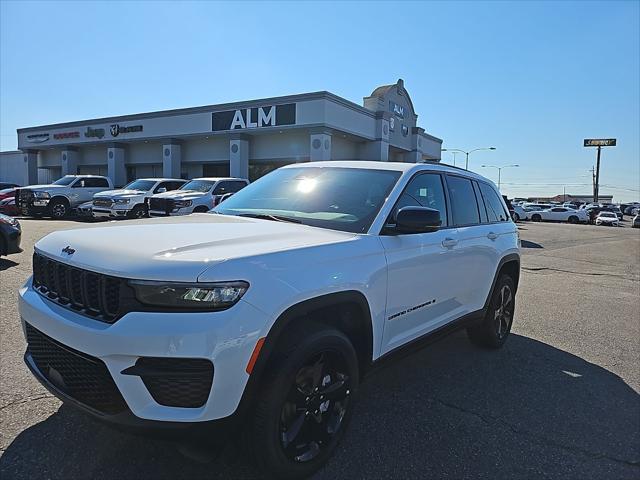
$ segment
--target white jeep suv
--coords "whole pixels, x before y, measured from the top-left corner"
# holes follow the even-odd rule
[[[473,343],[492,348],[502,347],[512,327],[520,267],[519,237],[500,194],[491,182],[472,172],[436,164],[331,161],[291,165],[274,171],[239,192],[207,214],[146,220],[52,233],[35,244],[33,275],[19,291],[19,311],[28,345],[24,359],[34,375],[55,395],[95,416],[117,424],[208,427],[207,433],[242,432],[256,463],[276,478],[300,478],[318,469],[333,451],[349,420],[360,380],[371,367],[409,344],[464,327]]]
[[[237,178],[197,178],[188,182],[176,191],[161,193],[154,195],[147,200],[149,215],[153,217],[162,216],[173,216],[207,212],[218,204],[222,197],[238,192],[248,184],[248,180]]]
[[[94,195],[92,205],[92,215],[97,218],[101,217],[118,218],[141,218],[147,215],[145,200],[155,194],[176,190],[186,183],[186,180],[167,178],[145,178],[132,181],[121,189],[104,191]]]

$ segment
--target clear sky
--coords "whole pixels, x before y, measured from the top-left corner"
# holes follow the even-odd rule
[[[589,168],[595,163],[595,148],[582,148],[582,138],[618,138],[618,147],[603,150],[601,194],[612,193],[617,201],[640,200],[640,1],[520,2],[429,2],[279,3],[27,2],[0,1],[0,150],[16,149],[16,128],[106,116],[194,106],[322,90],[327,90],[358,103],[376,87],[403,78],[419,115],[418,124],[444,140],[444,147],[467,149],[494,145],[498,150],[472,153],[470,168],[497,180],[497,170],[480,168],[480,164],[520,164],[502,172],[502,190],[509,195],[536,195],[566,193],[591,193]],[[451,164],[453,156],[445,152],[442,158]]]

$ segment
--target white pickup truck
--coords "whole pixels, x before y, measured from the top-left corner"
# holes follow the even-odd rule
[[[153,195],[147,200],[149,217],[186,215],[192,213],[207,212],[218,204],[221,198],[237,192],[250,183],[245,179],[229,177],[231,178],[197,178],[190,181],[177,190]]]
[[[186,183],[186,180],[169,178],[145,178],[132,181],[121,189],[104,191],[94,195],[92,205],[92,216],[98,218],[104,217],[113,218],[141,218],[147,215],[145,199],[151,197],[152,195],[176,190]]]
[[[25,216],[49,216],[55,219],[60,219],[66,217],[74,209],[80,205],[92,199],[95,194],[105,190],[113,189],[113,184],[110,178],[102,176],[90,175],[67,175],[50,184],[27,186],[16,191],[16,207],[20,209]]]

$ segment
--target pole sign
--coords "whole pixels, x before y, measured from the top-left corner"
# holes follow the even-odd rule
[[[584,139],[584,147],[595,147],[612,146],[616,146],[616,140],[615,138],[613,139]]]
[[[212,131],[238,130],[254,128],[284,126],[296,124],[296,104],[285,104],[281,105],[273,105],[254,108],[246,108],[212,113]]]

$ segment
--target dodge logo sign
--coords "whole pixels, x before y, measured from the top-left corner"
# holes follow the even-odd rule
[[[284,104],[279,105],[240,109],[217,112],[212,113],[212,130],[217,131],[234,130],[274,126],[293,125],[296,123],[296,104]]]
[[[110,132],[113,137],[117,137],[120,132],[120,128],[118,124],[115,124],[110,126]]]

